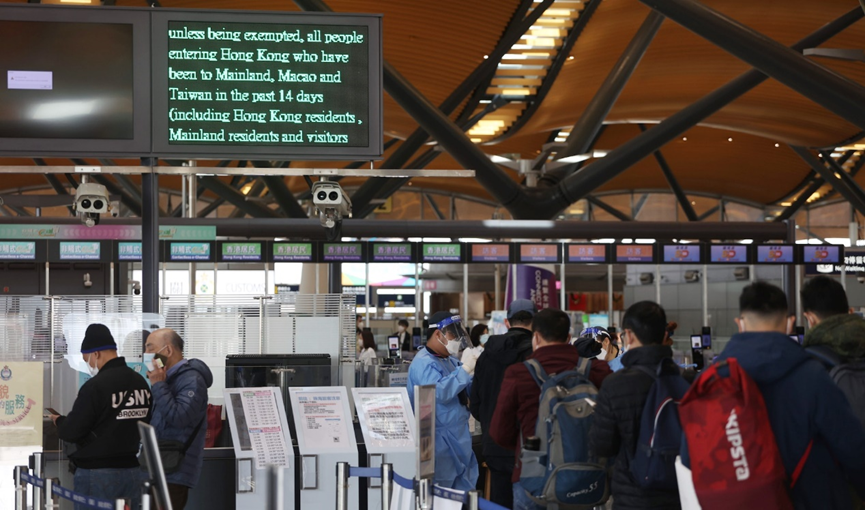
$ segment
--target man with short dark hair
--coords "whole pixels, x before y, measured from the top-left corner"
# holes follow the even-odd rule
[[[471,390],[470,404],[471,414],[481,423],[483,456],[490,473],[490,494],[486,495],[487,499],[506,508],[511,508],[513,503],[513,487],[511,481],[515,460],[513,451],[503,448],[494,442],[490,436],[489,431],[505,372],[510,365],[523,362],[532,352],[532,320],[537,311],[535,303],[527,299],[516,299],[508,307],[505,323],[509,329],[506,334],[490,336],[475,366],[474,378]]]
[[[140,499],[142,476],[137,457],[140,447],[140,438],[137,425],[138,421],[149,421],[151,408],[151,393],[143,377],[127,366],[124,358],[117,355],[117,346],[109,329],[104,324],[90,324],[87,329],[80,349],[92,377],[78,390],[78,395],[68,416],[51,415],[57,427],[59,438],[77,446],[76,451],[70,455],[70,461],[75,468],[74,485],[77,492],[96,498],[113,500],[123,498],[132,500],[132,508],[137,508]],[[75,503],[76,510],[88,508],[83,504]]]
[[[865,319],[852,313],[848,303],[846,292],[840,282],[827,276],[817,276],[808,280],[801,290],[801,297],[803,312],[810,328],[805,337],[804,342],[805,347],[826,346],[844,361],[865,358]]]
[[[500,446],[510,451],[519,452],[521,446],[520,437],[526,438],[536,436],[536,427],[539,411],[540,388],[523,363],[514,363],[506,369],[490,426],[490,436]],[[536,314],[532,321],[532,343],[534,351],[528,359],[534,359],[541,365],[547,374],[556,374],[575,369],[580,359],[576,349],[570,345],[570,319],[562,310],[544,309]],[[517,461],[514,466],[511,480],[513,484],[513,506],[514,510],[533,509],[537,506],[528,497],[525,491],[519,483],[521,467]],[[597,388],[611,372],[606,363],[593,359],[589,378]]]
[[[590,450],[600,458],[615,459],[612,481],[613,509],[645,508],[660,509],[680,509],[678,492],[643,489],[633,480],[630,469],[630,463],[635,454],[639,437],[642,414],[655,379],[646,372],[646,368],[652,371],[666,358],[672,358],[673,352],[670,346],[663,345],[667,336],[667,319],[664,309],[655,302],[643,301],[631,305],[624,314],[621,335],[625,353],[621,359],[624,368],[618,371],[605,380],[604,387],[599,391],[589,442]]]
[[[409,322],[405,319],[400,319],[398,322],[398,330],[394,335],[399,337],[398,344],[400,347],[400,351],[409,352],[413,351],[412,336],[411,332],[409,330]]]
[[[150,370],[147,375],[152,384],[154,403],[153,415],[151,423],[159,441],[176,441],[186,449],[183,461],[176,472],[166,474],[173,509],[182,510],[186,505],[190,488],[194,488],[199,479],[203,462],[203,452],[207,427],[206,419],[208,400],[207,390],[213,383],[212,373],[205,363],[196,359],[185,359],[183,353],[184,341],[175,330],[164,328],[152,332],[147,339],[144,360]]]
[[[740,297],[740,316],[735,320],[740,331],[731,338],[718,360],[734,358],[760,389],[788,480],[802,459],[806,459],[798,479],[789,493],[795,509],[848,509],[852,507],[848,484],[858,490],[860,497],[865,496],[865,431],[855,416],[845,396],[832,381],[823,367],[787,336],[793,317],[788,317],[788,304],[784,291],[763,281],[746,286]]]

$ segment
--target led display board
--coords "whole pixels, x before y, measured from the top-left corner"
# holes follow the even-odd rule
[[[220,244],[220,261],[227,262],[263,262],[263,254],[262,243],[258,242],[224,242]]]
[[[366,262],[363,243],[324,243],[322,247],[321,258],[323,262]]]
[[[749,250],[749,245],[730,245],[718,244],[716,245],[710,245],[709,262],[715,264],[746,264],[750,263]]]
[[[475,243],[469,245],[469,262],[476,263],[508,263],[512,261],[511,252],[512,245],[504,243]]]
[[[647,244],[643,245],[633,244],[625,244],[621,245],[615,245],[615,263],[655,263],[654,245]]]
[[[702,248],[700,244],[661,244],[662,257],[661,260],[664,263],[672,263],[681,264],[683,263],[698,264],[702,262]]]
[[[416,260],[414,256],[414,245],[411,243],[371,243],[370,262],[413,262]]]
[[[101,261],[101,243],[98,241],[61,241],[59,244],[59,259],[62,261]]]
[[[518,263],[531,263],[535,262],[544,263],[561,263],[561,244],[518,244]]]
[[[801,247],[802,249],[802,263],[809,264],[840,264],[843,259],[843,247],[835,245],[805,245]]]
[[[314,262],[314,244],[309,242],[305,243],[287,243],[277,242],[272,244],[272,260],[275,262]]]
[[[462,245],[458,243],[423,243],[421,256],[422,262],[460,262],[463,260],[462,255]]]
[[[23,260],[36,261],[36,241],[0,241],[0,260],[6,261],[15,260]]]
[[[118,261],[128,262],[141,261],[142,259],[142,242],[118,242],[116,250]]]
[[[606,263],[608,259],[607,249],[608,245],[604,244],[568,244],[566,247],[566,256],[565,261],[568,263]]]
[[[191,262],[207,262],[212,260],[212,254],[211,243],[207,242],[169,242],[169,261],[176,262],[188,261]]]

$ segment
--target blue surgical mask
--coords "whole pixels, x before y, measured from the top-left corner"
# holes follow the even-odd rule
[[[143,362],[148,371],[153,371],[154,369],[153,362],[155,355],[155,353],[144,353],[143,356]]]
[[[488,340],[491,335],[489,334],[484,334],[480,336],[480,341],[481,345],[482,345],[486,344]]]

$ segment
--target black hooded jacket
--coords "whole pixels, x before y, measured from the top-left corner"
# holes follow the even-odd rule
[[[511,471],[514,466],[514,452],[498,446],[489,435],[489,431],[505,372],[509,366],[526,360],[532,353],[532,332],[521,327],[514,327],[503,335],[491,336],[485,345],[485,349],[477,361],[470,397],[470,413],[480,422],[482,429],[483,454],[488,465],[496,470]]]

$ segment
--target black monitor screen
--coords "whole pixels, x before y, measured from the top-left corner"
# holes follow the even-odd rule
[[[0,138],[80,139],[131,140],[134,136],[133,97],[133,28],[132,24],[0,20],[0,80]]]

